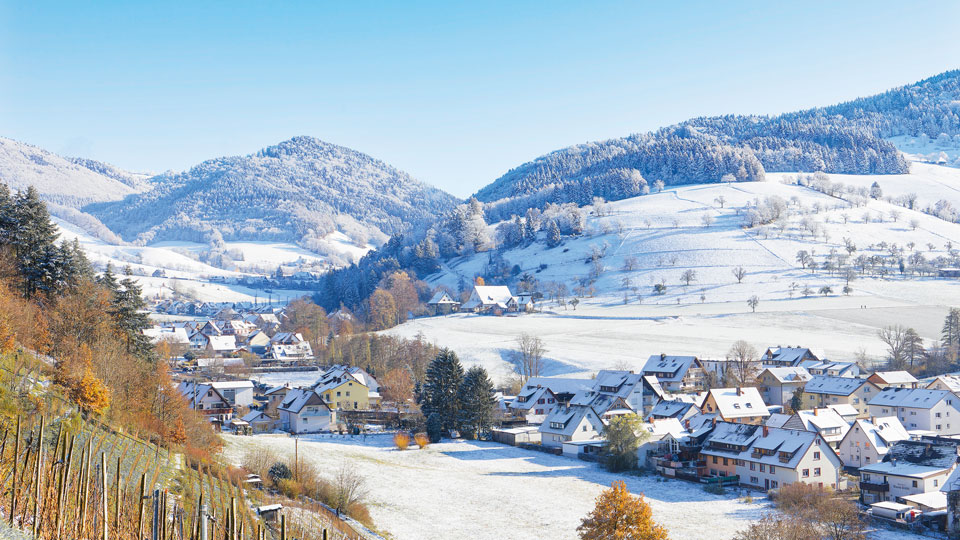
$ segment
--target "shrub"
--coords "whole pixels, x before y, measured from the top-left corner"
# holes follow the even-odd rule
[[[431,413],[427,419],[426,430],[428,437],[431,443],[439,443],[442,437],[442,419],[438,413]]]
[[[707,492],[712,494],[721,495],[725,493],[725,490],[721,483],[717,482],[718,483],[710,483],[706,485],[703,489]]]
[[[279,479],[277,486],[279,491],[289,498],[294,499],[298,498],[302,494],[303,490],[300,483],[290,478]]]
[[[417,433],[414,437],[415,442],[421,450],[427,446],[430,443],[430,439],[426,433],[420,432],[422,433]]]
[[[286,463],[280,462],[276,462],[269,468],[268,475],[275,484],[279,484],[281,480],[284,480],[292,478],[292,473]]]
[[[403,432],[398,432],[393,436],[393,441],[397,448],[402,451],[408,447],[410,443],[410,437],[407,433]]]

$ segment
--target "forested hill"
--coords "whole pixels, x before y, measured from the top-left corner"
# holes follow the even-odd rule
[[[574,202],[586,205],[595,195],[614,200],[644,194],[657,179],[669,185],[720,181],[726,174],[730,180],[761,180],[766,172],[822,171],[830,173],[887,174],[907,172],[908,162],[887,138],[902,135],[937,137],[960,135],[960,71],[951,71],[873,96],[830,106],[771,117],[734,115],[697,118],[650,133],[578,145],[555,151],[513,169],[476,193],[476,198],[489,204],[488,217],[494,221],[522,213],[529,207],[544,207],[546,203]]]
[[[340,230],[360,245],[368,242],[378,245],[392,234],[422,227],[453,206],[456,200],[453,196],[415,180],[407,174],[365,154],[309,137],[297,137],[246,156],[225,157],[206,161],[185,172],[158,176],[151,179],[155,189],[117,202],[89,205],[83,209],[93,214],[126,240],[146,242],[168,240],[211,241],[210,236],[231,240],[295,241],[308,248],[315,248],[330,233]]]

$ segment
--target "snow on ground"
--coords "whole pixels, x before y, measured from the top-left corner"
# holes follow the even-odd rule
[[[798,250],[809,251],[821,265],[831,250],[846,255],[844,238],[857,246],[848,261],[862,255],[887,255],[889,243],[905,247],[905,258],[915,250],[929,260],[947,255],[947,245],[960,246],[960,225],[874,199],[860,208],[804,187],[772,182],[681,186],[660,193],[609,203],[606,216],[588,218],[588,234],[550,249],[542,242],[504,251],[504,260],[537,278],[546,292],[551,282],[564,284],[572,295],[579,281],[589,275],[591,251],[603,251],[603,272],[596,278],[594,295],[581,298],[577,310],[551,302],[543,304],[544,314],[497,318],[466,315],[415,319],[388,332],[409,337],[421,334],[428,340],[455,349],[468,364],[482,364],[498,379],[511,373],[510,357],[517,335],[525,331],[542,337],[548,349],[548,374],[557,375],[587,372],[620,365],[638,369],[650,354],[669,353],[721,358],[735,340],[746,339],[760,349],[774,345],[804,345],[833,360],[852,360],[861,347],[877,358],[885,349],[877,337],[877,329],[896,323],[912,326],[928,341],[936,339],[948,307],[960,305],[960,281],[900,275],[897,267],[888,267],[886,277],[857,276],[850,295],[841,295],[845,279],[828,271],[803,269],[796,259]],[[869,185],[876,179],[888,195],[909,189],[925,202],[951,196],[960,200],[960,170],[915,163],[911,175],[857,176],[831,175],[832,180]],[[773,195],[788,201],[792,216],[782,231],[768,226],[765,233],[742,228],[743,206]],[[484,275],[488,253],[453,260],[428,280],[452,288]],[[826,234],[813,236],[800,224],[805,220],[818,223]],[[685,270],[693,270],[697,277],[687,287],[680,279]],[[731,270],[742,265],[748,274],[739,284]],[[668,288],[665,295],[653,295],[652,286],[663,281]],[[745,303],[754,294],[761,300],[755,314]],[[635,257],[636,267],[628,271],[623,263]],[[833,290],[826,298],[817,292],[826,285]],[[713,217],[705,226],[704,215]]]
[[[534,538],[574,539],[580,519],[593,509],[595,498],[615,480],[624,480],[632,493],[643,493],[652,506],[654,518],[670,530],[671,538],[690,540],[724,540],[763,515],[766,499],[746,504],[732,495],[717,496],[704,492],[697,484],[647,477],[618,476],[602,470],[595,464],[487,442],[445,442],[420,450],[398,451],[392,447],[391,435],[371,435],[365,440],[300,436],[299,457],[331,475],[345,459],[365,477],[370,491],[368,505],[376,528],[402,540],[471,538],[475,539]],[[240,436],[225,435],[225,459],[239,465],[247,448],[261,447],[292,459],[294,439],[284,435]]]

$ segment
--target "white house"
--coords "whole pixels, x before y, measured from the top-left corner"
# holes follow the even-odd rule
[[[516,302],[514,297],[509,288],[505,286],[486,286],[476,285],[466,303],[462,303],[461,310],[466,311],[480,312],[499,311],[508,311],[511,301]]]
[[[208,383],[198,383],[191,381],[184,381],[179,384],[177,389],[187,401],[188,408],[198,411],[205,416],[225,422],[230,420],[233,415],[233,408],[220,391]]]
[[[868,403],[871,417],[896,416],[908,431],[925,431],[944,436],[960,434],[960,398],[948,391],[906,388],[887,388],[872,398]]]
[[[762,397],[767,405],[789,405],[796,391],[803,388],[806,383],[812,378],[811,374],[805,369],[801,367],[768,367],[759,374],[757,379]]]
[[[335,424],[335,414],[316,391],[307,389],[292,389],[288,391],[285,399],[278,408],[280,423],[283,429],[295,434],[304,433],[314,433],[330,429],[331,425]]]
[[[904,388],[917,388],[918,384],[918,380],[913,375],[906,371],[884,371],[882,372],[876,372],[870,375],[867,379],[875,384],[882,389],[891,387]]]
[[[860,467],[860,486],[862,503],[869,504],[882,501],[899,502],[902,497],[941,490],[957,464],[957,447],[960,441],[949,441],[942,439],[913,441],[909,440],[899,441],[892,446],[881,463]]]
[[[702,389],[705,381],[705,370],[696,356],[685,356],[667,355],[662,353],[658,355],[651,355],[648,359],[642,370],[643,375],[656,377],[663,389],[668,392],[695,392]]]
[[[546,418],[540,426],[541,442],[542,446],[560,448],[564,442],[585,440],[598,438],[602,434],[604,426],[601,416],[589,407],[579,406],[562,406],[554,409]]]
[[[768,348],[761,359],[762,365],[770,367],[795,367],[800,366],[801,362],[812,360],[819,361],[819,358],[807,348],[797,347],[785,347],[780,346],[773,348]]]
[[[927,389],[936,390],[944,390],[949,391],[960,396],[960,376],[956,375],[941,375],[936,377],[933,381],[926,386]]]
[[[860,372],[859,366],[853,362],[834,362],[826,360],[818,361],[809,360],[801,362],[800,367],[804,368],[812,375],[818,375],[842,377],[855,377],[859,376]]]
[[[761,426],[759,430],[760,435],[753,440],[748,449],[739,454],[736,468],[741,484],[766,490],[773,489],[798,482],[835,490],[846,488],[846,482],[842,475],[842,462],[833,449],[819,434],[814,432]]]
[[[836,450],[851,426],[835,410],[828,408],[815,408],[817,409],[797,411],[782,427],[788,429],[800,429],[817,433]]]
[[[218,390],[223,397],[231,406],[240,407],[250,407],[254,402],[254,385],[252,381],[228,381],[210,382],[209,385]]]
[[[838,454],[846,467],[859,468],[863,466],[880,463],[894,443],[911,438],[897,417],[893,416],[868,419],[859,419],[854,422],[840,443]]]

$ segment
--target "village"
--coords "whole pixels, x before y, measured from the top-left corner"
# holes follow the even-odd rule
[[[636,467],[662,477],[704,485],[774,493],[784,486],[799,483],[855,495],[863,510],[879,522],[914,530],[948,531],[960,525],[960,374],[947,373],[919,380],[907,371],[871,370],[855,362],[824,359],[808,347],[776,345],[756,357],[731,355],[715,358],[657,353],[638,359],[639,369],[603,369],[586,378],[527,376],[513,396],[505,387],[496,392],[496,422],[485,438],[504,445],[586,461],[600,461],[608,445],[604,432],[614,418],[629,416],[642,420],[642,431]],[[417,403],[384,401],[376,375],[359,366],[319,365],[310,344],[299,333],[278,331],[286,315],[283,307],[234,306],[221,308],[209,320],[165,323],[144,331],[151,339],[180,345],[186,353],[181,365],[178,390],[192,408],[209,419],[219,431],[245,435],[285,432],[297,436],[328,433],[352,435],[414,429],[418,412]],[[507,287],[477,285],[463,304],[440,290],[429,301],[430,314],[440,316],[460,311],[495,317],[533,311],[534,299],[528,295],[513,295]],[[254,357],[259,370],[296,371],[312,380],[309,384],[264,384],[230,368]],[[348,318],[348,313],[334,312],[329,319]]]

